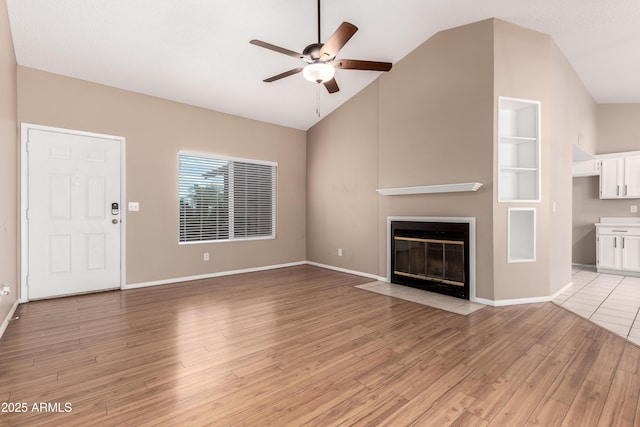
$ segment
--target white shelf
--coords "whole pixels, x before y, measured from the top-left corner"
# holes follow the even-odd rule
[[[441,193],[458,192],[477,191],[483,184],[476,182],[471,182],[469,183],[461,183],[437,185],[391,188],[379,189],[375,190],[380,194],[386,196],[422,194]]]
[[[537,168],[514,167],[501,167],[499,172],[509,172],[513,173],[530,172],[536,172]]]
[[[499,137],[502,141],[500,142],[507,143],[512,143],[517,144],[529,142],[536,142],[537,138],[533,137],[513,136],[508,136],[504,135]]]
[[[498,102],[498,173],[498,202],[506,202],[540,201],[540,103],[536,101],[499,97]]]

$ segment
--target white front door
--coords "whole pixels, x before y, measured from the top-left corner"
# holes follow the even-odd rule
[[[28,299],[35,299],[120,288],[121,205],[120,192],[121,141],[69,132],[28,129],[27,155],[28,179],[28,201],[27,212],[28,234]]]

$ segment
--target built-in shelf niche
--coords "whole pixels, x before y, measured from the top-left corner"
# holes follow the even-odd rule
[[[534,262],[536,259],[536,208],[508,208],[508,263],[527,262]]]
[[[498,118],[498,202],[535,202],[540,200],[540,102],[504,97],[499,97]]]

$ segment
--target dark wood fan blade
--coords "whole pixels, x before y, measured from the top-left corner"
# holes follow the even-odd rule
[[[282,73],[269,78],[262,80],[265,82],[271,82],[293,75],[299,73],[303,70],[304,67],[297,67],[299,68],[292,69]]]
[[[298,53],[291,50],[274,45],[257,39],[254,39],[249,42],[252,44],[261,47],[296,58],[300,59],[304,59],[307,57],[301,53]]]
[[[334,93],[339,91],[339,88],[335,78],[323,83],[325,87],[329,93]]]
[[[356,26],[348,22],[343,22],[327,41],[322,48],[320,53],[323,60],[335,57],[339,51],[350,39],[358,30]]]
[[[387,62],[370,61],[362,60],[342,59],[338,59],[334,61],[334,67],[342,69],[368,70],[375,71],[388,71],[392,68],[392,64]]]

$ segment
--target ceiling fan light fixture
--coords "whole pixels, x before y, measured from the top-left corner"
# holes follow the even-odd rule
[[[302,71],[304,78],[312,82],[323,83],[329,81],[333,79],[335,74],[335,68],[331,65],[327,63],[321,62],[316,62],[305,66]]]

